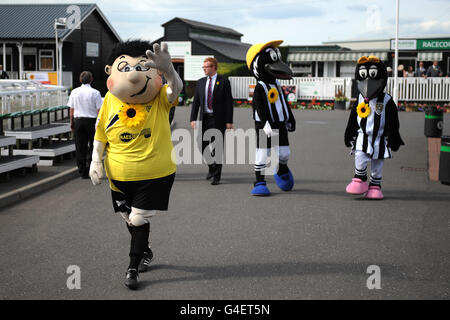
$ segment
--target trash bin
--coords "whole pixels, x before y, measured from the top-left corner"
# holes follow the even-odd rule
[[[443,126],[443,110],[439,110],[435,108],[430,108],[432,109],[427,109],[425,112],[425,120],[424,133],[426,137],[440,137],[442,136]]]
[[[182,93],[180,93],[178,97],[178,106],[183,106],[184,104],[184,94]]]
[[[444,184],[449,185],[450,185],[450,136],[442,136],[441,141],[440,157],[439,166],[439,181]]]

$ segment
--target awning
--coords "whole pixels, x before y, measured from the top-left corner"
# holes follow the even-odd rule
[[[330,61],[351,61],[355,62],[362,56],[369,56],[371,55],[379,57],[383,62],[388,60],[388,52],[356,52],[352,51],[350,52],[332,52],[296,53],[290,53],[287,58],[287,62],[297,62]]]
[[[442,52],[418,52],[418,57],[417,57],[419,61],[441,61],[443,60],[443,56]]]

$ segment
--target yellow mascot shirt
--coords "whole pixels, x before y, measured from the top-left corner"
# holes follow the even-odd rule
[[[174,105],[169,103],[166,92],[168,85],[164,85],[157,96],[150,103],[130,105],[123,102],[109,92],[105,96],[103,103],[98,115],[95,139],[106,144],[106,156],[104,162],[105,170],[109,179],[121,181],[133,181],[162,178],[176,172],[176,166],[171,157],[173,147],[169,122],[169,111]],[[130,107],[139,111],[134,119],[143,119],[137,126],[127,126],[123,119],[118,117],[122,109],[121,116],[126,114],[122,112]],[[112,183],[111,188],[115,189]]]

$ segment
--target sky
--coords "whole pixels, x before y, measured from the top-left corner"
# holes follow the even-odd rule
[[[0,0],[1,4],[33,3],[65,3],[69,4],[96,3],[116,31],[123,39],[136,38],[152,41],[162,37],[164,29],[160,26],[175,17],[179,17],[231,28],[243,34],[242,42],[253,44],[278,39],[284,40],[283,45],[317,45],[325,42],[359,40],[386,39],[395,38],[396,0],[380,0],[376,1],[330,0],[317,1],[305,0],[206,0],[77,0],[73,1],[31,0]],[[450,37],[450,0],[400,0],[400,37],[415,37],[430,38],[439,36]]]

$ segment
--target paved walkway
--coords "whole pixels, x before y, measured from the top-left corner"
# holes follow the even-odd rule
[[[151,243],[155,253],[155,260],[151,271],[141,275],[142,288],[134,293],[124,287],[123,280],[128,260],[129,235],[121,219],[113,213],[107,182],[95,188],[89,180],[73,179],[36,197],[21,202],[0,211],[0,251],[2,255],[0,299],[300,299],[448,299],[450,294],[450,254],[449,223],[450,187],[427,179],[427,142],[423,134],[423,113],[400,113],[401,132],[406,144],[384,167],[383,189],[386,197],[383,201],[368,201],[345,194],[345,186],[353,175],[353,160],[342,142],[348,113],[343,111],[295,111],[298,130],[290,136],[292,155],[289,164],[295,176],[295,188],[286,194],[277,188],[272,178],[268,179],[273,196],[262,199],[249,196],[253,179],[252,165],[224,165],[222,185],[212,187],[205,179],[206,166],[179,165],[168,212],[157,215],[152,223]],[[79,266],[81,271],[81,290],[68,290],[66,269],[71,265]],[[381,290],[369,290],[366,285],[368,277],[367,270],[370,265],[379,266],[381,273]],[[235,126],[249,129],[252,125],[249,109],[237,109],[235,113]],[[175,119],[178,127],[188,128],[188,108],[178,108]],[[446,115],[445,122],[450,124],[450,118]]]

